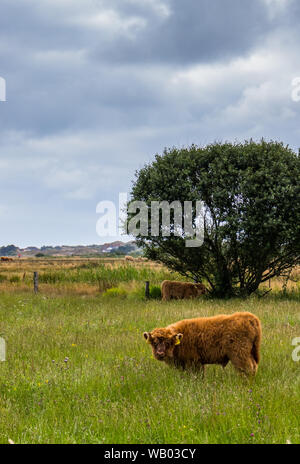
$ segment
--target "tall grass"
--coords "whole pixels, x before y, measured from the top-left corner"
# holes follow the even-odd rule
[[[8,263],[0,263],[0,290],[13,291],[32,291],[33,283],[33,271],[38,271],[41,291],[46,294],[74,293],[79,294],[94,295],[120,285],[129,287],[137,283],[141,288],[146,280],[150,281],[151,286],[159,286],[164,279],[177,280],[186,280],[181,276],[156,263],[151,262],[130,264],[126,264],[125,259],[85,259],[80,258],[58,259],[23,259]],[[293,272],[286,288],[287,296],[293,292],[296,296],[300,291],[300,269],[296,268]],[[270,282],[271,288],[266,284],[260,286],[261,295],[271,290],[276,293],[280,292],[285,286],[285,279],[274,279]]]
[[[47,283],[51,284],[62,283],[88,283],[93,285],[98,284],[106,288],[115,286],[122,282],[139,281],[144,281],[148,280],[154,283],[158,283],[167,278],[176,278],[176,275],[164,270],[156,270],[146,267],[139,268],[131,266],[125,266],[111,267],[101,264],[96,267],[79,267],[74,269],[60,270],[53,270],[40,273],[39,279],[41,283]]]
[[[270,297],[222,301],[201,299],[197,300],[165,302],[115,298],[56,296],[51,298],[41,295],[0,293],[0,333],[7,343],[7,361],[0,363],[0,443],[7,443],[9,438],[16,443],[261,443],[300,443],[299,430],[300,399],[299,394],[299,363],[292,361],[292,338],[300,336],[300,305],[299,300]],[[179,319],[223,313],[231,313],[238,310],[249,310],[261,318],[263,330],[261,361],[255,380],[247,380],[237,374],[230,364],[224,370],[217,366],[208,366],[204,380],[195,373],[173,369],[151,358],[151,349],[144,341],[142,333],[158,326],[164,326]]]
[[[40,291],[47,295],[72,293],[77,294],[95,295],[104,292],[108,289],[121,285],[125,285],[129,288],[133,285],[138,285],[141,290],[146,280],[150,281],[152,285],[160,285],[164,279],[171,279],[176,280],[181,278],[178,274],[170,272],[162,266],[152,262],[142,263],[127,264],[124,259],[101,259],[75,259],[42,260],[24,259],[5,265],[0,265],[0,291],[20,292],[25,291],[31,292],[33,288],[33,272],[38,271],[39,277]]]

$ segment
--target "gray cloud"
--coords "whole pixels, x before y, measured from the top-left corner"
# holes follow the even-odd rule
[[[260,0],[245,1],[237,0],[217,0],[213,2],[206,0],[199,2],[192,0],[174,0],[168,2],[169,14],[158,18],[153,15],[148,16],[144,26],[137,30],[134,39],[130,36],[124,37],[119,37],[112,43],[100,40],[96,47],[98,57],[119,62],[146,62],[171,63],[175,65],[185,65],[195,63],[227,59],[248,52],[264,38],[270,29],[271,24],[265,4]],[[127,14],[134,14],[137,8],[141,18],[144,18],[143,11],[134,3],[125,1]]]
[[[14,242],[18,244],[69,243],[84,243],[100,241],[95,232],[97,202],[103,199],[117,200],[118,192],[128,190],[135,171],[166,146],[208,143],[216,139],[278,138],[298,148],[300,104],[291,100],[291,79],[300,75],[298,52],[300,5],[296,0],[220,0],[210,1],[150,0],[46,0],[38,3],[33,0],[2,0],[0,23],[0,75],[7,80],[7,102],[0,102],[0,166],[2,178],[0,186],[0,214],[2,243]]]

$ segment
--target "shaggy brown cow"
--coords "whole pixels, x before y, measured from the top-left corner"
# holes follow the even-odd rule
[[[131,256],[125,256],[125,261],[127,261],[134,262],[135,260],[135,258]]]
[[[6,257],[1,257],[1,261],[7,262],[11,262],[14,260],[12,258]]]
[[[261,335],[261,325],[259,319],[254,315],[248,312],[239,312],[231,315],[222,315],[183,320],[170,325],[165,328],[157,328],[144,334],[145,339],[151,344],[154,356],[157,360],[164,361],[168,364],[183,368],[191,366],[202,369],[207,364],[219,364],[225,367],[230,360],[235,368],[244,373],[255,375],[258,366]]]
[[[166,301],[172,299],[184,299],[195,298],[202,294],[206,293],[206,287],[202,284],[198,284],[186,282],[182,282],[166,280],[162,282],[161,287],[162,299]]]

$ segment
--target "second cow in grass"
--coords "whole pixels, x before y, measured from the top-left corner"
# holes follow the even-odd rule
[[[166,280],[162,282],[161,287],[162,299],[166,301],[173,299],[188,299],[195,298],[206,293],[207,289],[202,283],[196,283],[173,281]]]

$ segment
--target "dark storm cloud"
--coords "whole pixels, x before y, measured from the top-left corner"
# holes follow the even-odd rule
[[[225,60],[247,53],[260,42],[270,26],[266,7],[261,0],[218,0],[212,1],[176,0],[166,2],[122,0],[74,2],[60,0],[38,2],[31,0],[21,0],[17,2],[2,0],[0,22],[0,70],[8,85],[8,100],[5,117],[1,122],[2,130],[12,129],[46,134],[92,126],[98,123],[101,127],[128,126],[151,120],[150,111],[161,105],[164,89],[154,78],[152,83],[143,71],[152,66],[160,66],[177,69],[183,66],[215,60]],[[149,68],[149,75],[156,71]]]
[[[190,0],[175,0],[167,2],[171,13],[164,18],[157,18],[153,14],[149,16],[145,27],[138,31],[135,40],[129,37],[116,40],[113,44],[99,43],[96,48],[99,57],[118,62],[160,62],[184,65],[194,63],[216,60],[224,60],[247,52],[259,43],[266,35],[271,25],[266,7],[261,0],[204,0],[200,1]],[[130,14],[138,13],[144,18],[145,12],[142,8],[125,1],[122,8]]]

